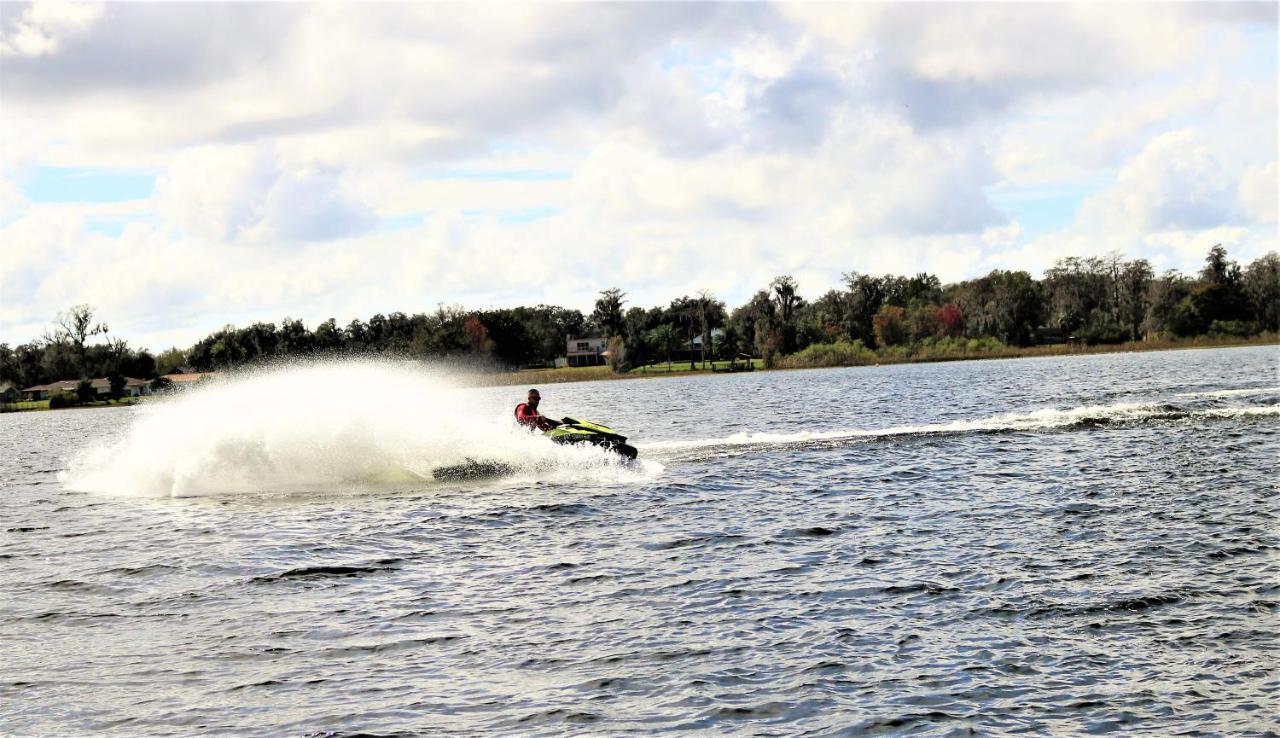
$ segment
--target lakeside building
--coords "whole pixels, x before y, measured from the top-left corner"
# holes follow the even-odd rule
[[[0,382],[0,402],[7,403],[16,402],[21,394],[21,390],[16,385],[11,382]]]
[[[22,400],[46,400],[57,394],[65,393],[75,395],[79,384],[83,380],[60,380],[51,383],[29,387],[21,390]],[[151,391],[150,381],[126,377],[122,396],[129,397],[136,397],[150,395]],[[101,398],[110,396],[111,392],[110,379],[106,377],[88,380],[97,397]]]
[[[602,337],[586,337],[584,338],[568,338],[566,342],[566,355],[567,365],[571,367],[596,366],[606,364],[605,354],[607,343],[606,339]]]
[[[165,380],[161,384],[168,390],[180,390],[196,386],[201,383],[215,380],[223,376],[223,372],[196,372],[192,373],[174,373],[163,375],[156,381]]]
[[[726,332],[721,328],[713,328],[710,333],[711,337],[711,344],[709,347],[708,357],[713,349],[722,344]],[[687,343],[687,350],[691,352],[700,354],[703,342],[703,334],[699,333],[691,338]]]

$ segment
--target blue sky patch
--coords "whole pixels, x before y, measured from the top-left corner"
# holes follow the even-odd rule
[[[20,186],[25,197],[32,202],[43,203],[75,202],[86,203],[103,203],[145,199],[151,197],[154,191],[156,178],[153,174],[76,168],[36,167],[20,180]]]
[[[112,238],[118,238],[122,235],[126,225],[125,221],[117,220],[90,220],[85,223],[84,232],[106,236]]]
[[[989,188],[986,194],[994,206],[1018,222],[1029,237],[1064,228],[1072,223],[1085,199],[1100,192],[1103,186],[1098,182],[1089,181],[1074,183],[1059,183],[1021,186],[1016,188]]]
[[[429,214],[416,213],[414,214],[400,215],[381,219],[379,225],[379,230],[384,231],[394,231],[405,230],[417,227],[423,225],[429,216]]]
[[[672,72],[679,69],[685,69],[691,72],[700,89],[704,93],[720,91],[733,73],[733,61],[732,54],[725,50],[709,51],[698,51],[689,45],[681,43],[672,43],[658,60],[658,67],[665,72]]]
[[[571,172],[560,170],[532,169],[449,169],[430,172],[417,178],[418,181],[452,181],[495,182],[518,181],[525,182],[548,181],[563,181],[571,178]]]
[[[493,218],[496,222],[507,225],[518,224],[525,224],[548,218],[563,212],[564,208],[556,207],[535,207],[518,209],[482,208],[464,209],[462,213],[464,217],[475,218]]]

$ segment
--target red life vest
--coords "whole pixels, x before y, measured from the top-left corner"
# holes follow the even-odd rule
[[[527,403],[521,403],[515,407],[515,418],[518,424],[534,429],[546,430],[549,426],[543,417],[535,410],[529,407]]]

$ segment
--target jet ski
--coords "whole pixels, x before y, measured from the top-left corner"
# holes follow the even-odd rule
[[[610,428],[593,422],[564,417],[556,427],[544,432],[544,435],[554,442],[564,444],[588,444],[598,446],[614,452],[628,460],[635,460],[639,451],[633,446],[626,444],[626,438]]]
[[[596,446],[617,454],[628,462],[637,459],[638,449],[626,443],[627,438],[609,427],[588,421],[565,417],[554,427],[543,432],[543,436],[555,443],[570,445],[586,444]],[[435,480],[450,481],[505,476],[515,472],[517,468],[505,463],[467,458],[465,463],[435,468],[432,473]]]

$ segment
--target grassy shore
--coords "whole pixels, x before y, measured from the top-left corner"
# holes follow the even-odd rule
[[[704,367],[700,361],[692,369],[687,362],[658,363],[635,368],[624,374],[615,373],[607,366],[524,369],[513,372],[498,372],[468,375],[466,384],[481,386],[497,386],[550,384],[567,382],[668,377],[729,371],[730,361],[708,361]],[[754,370],[763,370],[762,360],[752,359]],[[745,360],[740,360],[735,364],[740,368],[745,364]]]
[[[775,370],[791,369],[866,366],[885,364],[1060,356],[1280,344],[1280,334],[1268,333],[1247,338],[1202,336],[1197,338],[1146,341],[1107,345],[1062,344],[1026,347],[1010,347],[991,340],[958,341],[943,345],[884,348],[875,351],[852,343],[820,344],[779,359]],[[458,377],[462,384],[472,386],[534,386],[568,382],[672,377],[727,371],[730,361],[698,363],[691,369],[688,363],[660,363],[638,367],[624,374],[614,373],[606,366],[522,370],[513,372],[472,373]],[[0,412],[49,410],[48,400],[0,404]],[[123,398],[118,401],[101,401],[72,406],[65,409],[112,407],[137,404],[142,398]],[[760,359],[753,359],[753,370],[766,371]]]
[[[0,413],[49,410],[49,400],[36,400],[34,401],[21,401],[10,403],[0,403]],[[125,406],[136,404],[141,401],[141,398],[123,398],[119,400],[107,400],[78,404],[56,409],[72,409],[95,408]]]
[[[1202,336],[1194,338],[1144,341],[1105,345],[1061,344],[1025,347],[1011,347],[991,341],[963,342],[959,345],[927,347],[894,347],[872,350],[846,343],[820,345],[817,349],[790,355],[779,360],[777,369],[792,369],[971,360],[1060,356],[1280,344],[1280,334],[1269,333],[1247,338]],[[638,368],[624,374],[615,374],[606,366],[548,369],[535,369],[474,375],[469,383],[482,386],[539,385],[565,382],[648,378],[712,373],[711,361],[705,369],[699,364],[692,370],[687,363],[674,363],[669,372],[665,363]],[[725,369],[729,362],[714,362],[717,368]],[[765,370],[758,358],[755,363],[756,370]]]

